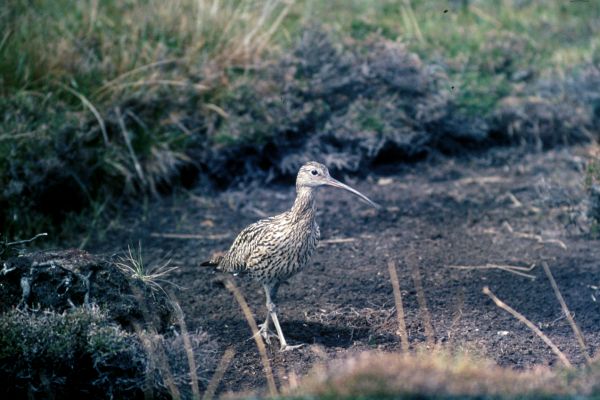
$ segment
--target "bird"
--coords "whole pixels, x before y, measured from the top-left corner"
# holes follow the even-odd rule
[[[205,267],[215,267],[218,271],[248,276],[263,285],[265,293],[267,313],[265,322],[259,325],[259,333],[270,345],[270,336],[276,336],[270,333],[269,326],[271,319],[275,327],[281,351],[291,350],[303,346],[299,345],[292,346],[287,343],[280,325],[275,304],[277,293],[280,285],[305,267],[314,253],[320,237],[320,231],[316,219],[316,207],[315,200],[317,189],[324,186],[328,186],[345,190],[357,196],[371,206],[379,208],[377,204],[363,194],[347,185],[331,177],[326,166],[311,160],[300,167],[296,180],[296,197],[291,209],[280,214],[260,220],[248,226],[239,233],[229,249],[224,253],[200,264]]]

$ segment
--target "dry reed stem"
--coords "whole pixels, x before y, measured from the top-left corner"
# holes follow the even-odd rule
[[[195,400],[200,400],[200,394],[198,382],[198,377],[196,371],[196,365],[192,346],[182,310],[177,300],[173,294],[170,294],[172,307],[174,308],[178,324],[180,328],[189,368],[192,391],[192,398]]]
[[[213,398],[215,394],[216,390],[224,375],[229,365],[235,354],[235,350],[231,347],[226,349],[219,363],[215,372],[212,377],[202,398],[202,400],[209,400]]]
[[[574,320],[570,311],[561,293],[553,276],[547,263],[543,261],[542,265],[554,291],[555,295],[561,306],[562,310],[566,317],[570,325],[579,344],[580,349],[587,363],[590,364],[592,360],[590,356],[582,333]]]
[[[409,256],[412,272],[412,276],[417,295],[417,299],[419,306],[420,313],[422,318],[426,337],[427,346],[432,349],[435,345],[435,333],[433,328],[431,315],[428,308],[422,284],[421,276],[418,264],[417,263],[414,258],[414,250],[411,248],[411,256]]]
[[[397,314],[398,326],[399,327],[398,332],[400,336],[401,340],[401,347],[403,352],[408,352],[409,348],[409,344],[406,327],[401,292],[398,278],[396,268],[396,263],[392,260],[388,260],[388,269],[393,290]]]
[[[498,307],[506,311],[512,315],[517,319],[524,324],[529,328],[548,345],[555,354],[564,365],[568,368],[572,368],[572,364],[565,355],[540,329],[523,315],[506,304],[493,294],[489,288],[490,287],[485,286],[482,291],[486,295],[491,298]]]
[[[240,306],[249,326],[252,330],[253,336],[258,348],[265,372],[269,391],[272,397],[278,396],[278,393],[269,359],[267,354],[266,347],[264,342],[252,313],[245,299],[240,291],[232,280],[226,278],[225,283],[226,288],[231,291]]]
[[[537,278],[533,275],[525,273],[531,271],[535,268],[536,264],[532,264],[531,266],[527,267],[516,266],[510,265],[503,265],[488,263],[488,264],[477,266],[455,265],[448,266],[449,268],[470,270],[471,269],[475,269],[479,270],[484,269],[497,269],[512,273],[521,276],[534,280]]]

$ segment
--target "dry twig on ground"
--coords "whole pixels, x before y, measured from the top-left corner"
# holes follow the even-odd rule
[[[556,297],[560,304],[563,312],[565,315],[571,327],[578,342],[581,351],[587,363],[590,364],[592,360],[590,356],[582,333],[579,328],[575,322],[569,309],[568,308],[552,274],[547,263],[543,261],[542,265],[547,276],[550,282]]]
[[[555,354],[564,365],[569,368],[572,368],[572,364],[565,355],[540,329],[523,315],[506,304],[494,295],[489,288],[490,287],[485,286],[482,291],[485,294],[493,300],[496,305],[506,311],[512,315],[529,328],[548,345]]]

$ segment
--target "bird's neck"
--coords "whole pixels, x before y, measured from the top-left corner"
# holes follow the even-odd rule
[[[291,210],[292,215],[296,218],[301,219],[310,219],[314,218],[316,212],[315,201],[315,193],[314,188],[302,186],[296,188],[297,193],[295,201],[293,206]]]

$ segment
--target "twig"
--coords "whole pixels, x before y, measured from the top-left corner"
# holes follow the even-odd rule
[[[251,329],[253,334],[253,337],[257,345],[264,368],[270,395],[273,397],[278,396],[278,392],[275,383],[269,359],[268,358],[265,345],[255,320],[249,307],[243,296],[233,281],[228,278],[225,282],[226,288],[231,291],[242,310],[247,322]]]
[[[560,351],[556,345],[534,324],[530,321],[524,316],[506,304],[494,295],[489,288],[490,287],[485,286],[482,291],[485,294],[493,300],[496,305],[509,313],[532,330],[532,331],[546,343],[560,360],[567,368],[572,368],[572,365],[564,353]]]
[[[166,233],[161,233],[155,232],[150,234],[151,237],[167,238],[172,239],[176,239],[207,240],[218,240],[225,239],[231,237],[231,234],[214,234],[210,235],[190,234]]]
[[[567,250],[567,247],[565,243],[558,239],[544,239],[542,236],[533,234],[518,232],[514,232],[514,235],[521,238],[529,239],[534,240],[541,244],[555,244],[564,249],[565,250]]]
[[[399,330],[398,330],[401,340],[401,347],[403,352],[408,352],[409,348],[409,344],[406,327],[404,316],[404,312],[401,293],[399,282],[396,269],[396,265],[394,261],[390,260],[388,262],[388,269],[390,276],[391,283],[393,288],[394,298],[396,307]]]
[[[534,280],[537,278],[533,275],[525,273],[531,271],[535,268],[536,264],[533,264],[529,267],[525,267],[509,265],[501,265],[490,263],[484,265],[476,266],[455,265],[449,266],[449,268],[460,269],[467,269],[465,270],[474,269],[497,269],[512,273],[521,276]]]
[[[22,244],[29,243],[35,240],[40,237],[49,235],[46,233],[40,233],[29,239],[11,242],[6,243],[6,246],[13,246]]]
[[[212,377],[202,398],[204,400],[210,400],[213,398],[217,388],[223,377],[229,365],[235,354],[235,350],[231,347],[226,349],[219,363],[215,372]]]
[[[584,338],[571,313],[567,306],[554,278],[547,263],[543,261],[542,265],[554,291],[555,295],[561,306],[562,310],[566,317],[577,339],[581,352],[589,365],[592,361],[587,348]]]
[[[508,179],[500,176],[482,176],[480,177],[466,177],[455,181],[454,183],[458,185],[468,185],[474,183],[482,184],[493,183],[497,183],[504,182]]]

